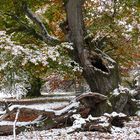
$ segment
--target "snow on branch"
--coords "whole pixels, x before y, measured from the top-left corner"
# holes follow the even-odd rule
[[[23,9],[28,18],[29,18],[35,23],[37,23],[35,24],[39,26],[37,27],[39,27],[41,31],[41,35],[43,39],[46,43],[49,43],[54,45],[55,44],[59,44],[60,43],[58,39],[50,35],[49,34],[45,26],[41,20],[30,10],[32,9],[29,9],[28,5],[27,7],[27,3],[23,3]]]

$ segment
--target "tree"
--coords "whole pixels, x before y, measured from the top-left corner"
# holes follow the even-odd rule
[[[66,58],[66,52],[65,50],[65,61],[62,54],[64,53],[64,52],[60,50],[63,48],[72,49],[72,47],[67,43],[62,43],[61,46],[51,47],[44,44],[41,44],[44,46],[38,46],[34,44],[26,44],[22,45],[15,42],[11,40],[11,36],[7,35],[6,35],[4,31],[2,32],[1,30],[0,34],[1,33],[0,37],[1,37],[0,43],[0,47],[1,55],[0,53],[1,62],[0,71],[1,77],[1,81],[0,85],[2,89],[2,91],[4,91],[13,95],[26,94],[28,95],[26,96],[40,96],[41,94],[41,87],[46,80],[47,79],[46,77],[57,71],[59,69],[65,69],[66,72],[68,68],[69,70],[71,61],[67,56]],[[24,93],[21,93],[20,90],[24,91]],[[61,74],[65,75],[65,73],[61,72]],[[77,66],[76,63],[75,66]],[[70,74],[70,69],[69,72]]]
[[[95,50],[90,50],[88,45],[91,45],[89,41],[87,45],[84,39],[86,35],[87,35],[85,30],[82,12],[82,6],[84,1],[79,0],[75,1],[71,0],[66,3],[66,10],[69,30],[69,39],[72,43],[73,42],[75,50],[74,51],[76,57],[76,61],[83,67],[83,75],[90,87],[92,92],[98,92],[103,94],[107,94],[108,93],[114,89],[118,87],[119,81],[118,70],[116,62],[112,60],[105,54],[100,50],[95,48],[92,48]]]
[[[97,130],[102,132],[111,131],[111,125],[123,127],[123,121],[128,118],[123,114],[116,114],[122,112],[128,115],[135,115],[138,109],[138,101],[137,103],[139,89],[135,89],[136,95],[132,94],[128,89],[118,85],[122,82],[119,75],[122,69],[129,69],[136,64],[140,54],[137,51],[140,41],[138,34],[140,29],[139,18],[139,2],[119,0],[110,1],[100,0],[92,1],[94,0],[45,0],[41,1],[31,0],[5,0],[7,1],[1,0],[0,5],[1,13],[0,17],[2,21],[0,27],[1,30],[5,30],[8,35],[10,35],[10,38],[6,37],[6,40],[2,41],[0,48],[2,53],[0,63],[1,63],[0,72],[1,79],[5,79],[6,75],[12,75],[10,78],[21,82],[22,76],[26,75],[27,77],[24,82],[27,80],[29,88],[27,93],[31,96],[39,96],[42,82],[49,75],[53,73],[58,73],[65,76],[65,74],[70,76],[81,75],[85,78],[92,92],[80,94],[69,105],[62,109],[58,110],[45,111],[29,109],[30,108],[21,108],[22,114],[34,113],[46,118],[43,123],[44,126],[48,128],[53,128],[72,125],[73,122],[74,130],[70,131],[70,132],[82,130]],[[14,108],[15,109],[9,111],[0,118],[4,118],[12,114],[18,109]],[[82,124],[77,125],[77,120],[82,120]],[[104,125],[104,120],[108,123]],[[133,4],[134,8],[130,8]],[[5,82],[9,82],[7,78]],[[9,81],[13,85],[13,81]],[[18,76],[18,79],[14,78]],[[102,117],[97,117],[102,115]]]
[[[132,40],[133,37],[137,38],[137,27],[133,26],[130,23],[136,22],[136,26],[139,23],[136,16],[133,17],[129,16],[128,20],[124,25],[120,24],[128,15],[128,13],[133,12],[138,14],[138,3],[129,2],[121,1],[105,2],[101,0],[93,2],[94,1],[75,0],[77,1],[71,0],[64,1],[60,0],[52,0],[54,1],[45,0],[40,2],[32,0],[27,1],[25,0],[20,1],[14,0],[8,1],[1,1],[1,20],[3,21],[1,24],[1,29],[5,30],[6,29],[8,33],[12,34],[13,39],[20,44],[32,44],[39,45],[43,43],[47,44],[46,47],[50,46],[54,47],[57,46],[61,46],[61,42],[67,41],[73,44],[73,51],[67,51],[71,58],[81,66],[83,70],[82,75],[86,80],[90,87],[91,91],[98,92],[104,94],[108,94],[116,88],[117,88],[120,81],[119,77],[118,62],[122,62],[122,66],[124,66],[123,62],[124,54],[122,54],[126,49],[123,45],[127,46],[128,42],[130,44],[127,48],[134,52],[132,48],[135,48],[134,45],[138,44],[138,39]],[[130,24],[133,28],[132,32],[122,29],[122,26],[127,27],[125,26]],[[121,54],[119,58],[116,62],[108,56],[110,55],[115,58],[117,58],[119,53]],[[53,61],[52,68],[55,68],[54,65],[60,65]],[[131,5],[135,5],[134,9],[130,9]],[[128,50],[128,58],[132,57],[131,56]],[[61,65],[60,67],[64,70],[66,69]],[[125,13],[123,8],[128,9]],[[128,35],[132,35],[130,37],[128,40]],[[57,35],[56,39],[53,35]],[[63,52],[67,50],[63,48]],[[131,63],[132,59],[128,61]],[[39,71],[37,69],[32,71]],[[42,10],[43,8],[42,12],[38,12]],[[68,56],[64,54],[62,55]]]

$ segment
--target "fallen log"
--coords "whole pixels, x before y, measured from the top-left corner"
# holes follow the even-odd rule
[[[0,127],[0,136],[5,136],[14,134],[13,133],[13,125],[3,125],[1,126]],[[16,133],[17,132],[16,134],[18,134],[21,132],[17,131],[17,127],[16,129]]]
[[[110,112],[107,110],[109,105],[107,96],[96,93],[88,92],[90,93],[85,93],[77,97],[67,106],[62,109],[56,110],[41,110],[32,108],[28,108],[28,106],[24,107],[20,106],[20,112],[17,121],[17,127],[15,127],[19,130],[16,132],[20,132],[22,131],[28,126],[33,126],[35,131],[36,130],[41,130],[55,128],[70,127],[69,131],[68,129],[68,133],[75,131],[93,131],[110,132],[112,126],[123,127],[124,121],[125,121],[129,118],[125,115],[119,116],[121,115],[116,113],[108,114],[104,112]],[[0,126],[1,126],[0,131],[2,135],[4,134],[8,135],[8,130],[4,132],[3,126],[1,124],[3,120],[4,121],[14,121],[15,116],[18,108],[12,108],[12,106],[11,106],[6,113],[1,116],[1,121]],[[18,126],[18,122],[26,122],[26,124]],[[43,116],[41,117],[46,119],[41,119],[37,121],[35,121],[39,116]],[[41,125],[38,127],[35,125],[41,121]],[[80,120],[82,123],[78,124]],[[9,129],[9,134],[11,134],[10,131]],[[10,130],[10,126],[9,124],[9,128]]]
[[[39,115],[37,118],[32,121],[26,122],[17,122],[15,126],[15,128],[12,127],[14,126],[14,122],[12,121],[6,121],[0,122],[0,136],[14,135],[13,134],[13,133],[15,131],[15,133],[16,135],[25,130],[26,129],[30,129],[31,127],[35,127],[37,130],[38,125],[43,122],[46,118],[43,117],[45,116]],[[13,131],[13,130],[14,128],[16,130]]]
[[[128,121],[129,120],[128,116],[124,115],[126,114],[120,113],[118,113],[114,112],[110,114],[106,113],[102,116],[98,117],[93,117],[90,115],[85,119],[80,116],[80,114],[76,114],[71,117],[75,120],[73,120],[73,124],[71,128],[68,131],[68,133],[71,133],[77,131],[92,131],[109,132],[110,134],[112,126],[122,127],[123,124],[124,126],[124,121]]]
[[[61,126],[60,124],[62,123],[62,124],[64,124],[65,120],[71,116],[73,113],[75,113],[76,110],[79,108],[79,102],[72,102],[67,106],[65,108],[59,110],[40,110],[39,109],[37,110],[37,109],[31,109],[31,108],[28,108],[28,106],[27,107],[22,107],[22,106],[20,106],[20,112],[18,117],[17,122],[20,122],[22,124],[22,122],[26,122],[26,123],[24,123],[24,125],[23,126],[18,126],[18,123],[17,123],[17,128],[19,132],[23,131],[23,128],[25,129],[27,125],[27,126],[30,125],[30,126],[33,126],[38,123],[40,122],[44,124],[41,127],[43,127],[44,128],[45,125],[46,129],[49,129],[50,128],[58,127],[59,124],[59,127]],[[15,118],[15,115],[16,115],[17,110],[19,109],[17,106],[16,108],[12,108],[12,106],[10,107],[8,112],[5,112],[5,114],[1,115],[1,123],[0,124],[1,127],[0,127],[0,131],[1,132],[0,135],[8,135],[8,134],[12,134],[12,132],[11,132],[12,130],[11,130],[11,126],[12,124],[9,124],[9,125],[4,125],[2,124],[4,121],[10,121],[10,122],[13,122]],[[42,121],[43,120],[33,121],[36,120],[36,118],[38,118],[40,115],[43,116],[43,118],[48,118]],[[3,129],[4,128],[7,127],[7,130]],[[39,129],[35,126],[36,129]],[[10,111],[10,108],[12,108]],[[51,124],[49,124],[51,122]],[[8,133],[9,130],[9,133]]]
[[[19,104],[23,105],[38,104],[42,103],[55,102],[61,102],[65,101],[69,102],[70,100],[74,98],[74,96],[68,97],[64,96],[60,96],[55,98],[52,98],[51,96],[49,97],[42,97],[38,98],[26,99],[19,99],[21,100],[13,99],[6,99],[6,101],[9,105],[10,103],[15,104]],[[5,100],[0,99],[0,105],[4,105],[5,104]]]

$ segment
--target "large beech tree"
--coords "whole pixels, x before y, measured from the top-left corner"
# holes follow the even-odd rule
[[[95,46],[92,47],[92,51],[89,47],[89,45],[94,45],[90,41],[86,42],[85,37],[88,34],[84,25],[84,21],[82,12],[83,8],[84,0],[68,0],[65,5],[67,17],[68,25],[69,32],[68,30],[69,41],[73,43],[74,47],[74,51],[75,61],[79,63],[83,68],[83,75],[90,87],[91,91],[96,92],[103,93],[101,94],[106,94],[113,90],[113,89],[118,87],[119,81],[119,76],[117,63],[108,56],[105,54]]]
[[[117,65],[115,61],[105,54],[100,50],[93,46],[92,49],[93,47],[92,51],[89,47],[89,45],[92,45],[90,41],[90,39],[87,43],[85,40],[86,34],[87,36],[85,25],[84,27],[83,11],[83,7],[84,1],[82,0],[72,1],[74,0],[67,0],[64,5],[66,10],[66,23],[64,28],[67,28],[66,36],[68,36],[68,41],[73,44],[74,50],[73,55],[74,53],[74,59],[83,69],[83,75],[88,84],[89,84],[91,91],[98,92],[104,94],[106,94],[118,87],[119,80],[118,71]],[[49,35],[47,30],[44,25],[32,12],[28,7],[27,3],[23,3],[23,10],[28,17],[40,28],[42,41],[43,40],[47,43],[54,44],[58,44],[61,42],[60,41],[53,37]]]
[[[17,0],[1,0],[0,5],[0,18],[1,22],[0,27],[1,30],[6,30],[8,34],[12,33],[12,37],[14,41],[20,44],[34,44],[39,46],[42,42],[48,45],[53,47],[61,45],[61,43],[66,42],[72,43],[73,47],[73,50],[68,51],[71,58],[72,59],[79,64],[82,69],[82,75],[85,79],[87,83],[90,87],[91,91],[96,92],[103,94],[108,94],[116,88],[118,87],[120,80],[119,75],[118,62],[124,62],[124,52],[125,52],[128,57],[128,63],[129,65],[133,63],[132,56],[129,52],[130,51],[136,52],[132,49],[136,45],[137,47],[139,41],[137,37],[138,30],[137,26],[139,23],[137,16],[138,16],[139,7],[139,3],[135,3],[131,1],[127,2],[123,1],[109,1],[105,2],[101,0],[96,1],[78,0],[42,0],[44,1],[24,0],[19,1]],[[133,30],[128,32],[121,27],[128,23],[129,27],[133,28]],[[132,12],[132,13],[137,15],[133,17],[127,15]],[[131,12],[131,5],[134,5],[134,10],[133,8]],[[134,27],[130,24],[135,22]],[[126,12],[122,11],[126,8]],[[122,21],[127,19],[128,17],[128,21]],[[111,57],[107,55],[111,53]],[[124,50],[127,49],[127,54]],[[114,60],[111,58],[113,56]],[[135,40],[132,38],[135,37]],[[138,55],[135,56],[138,58]],[[130,37],[128,40],[128,36]]]

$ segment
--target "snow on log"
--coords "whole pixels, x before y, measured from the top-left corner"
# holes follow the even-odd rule
[[[93,92],[88,92],[90,93],[84,93],[77,97],[76,100],[79,101],[87,107],[89,107],[93,108],[95,104],[100,103],[106,100],[107,100],[107,96],[97,93]]]
[[[122,113],[118,113],[114,112],[110,114],[106,113],[102,116],[98,117],[93,117],[90,115],[85,119],[86,118],[82,118],[80,114],[75,114],[70,117],[74,119],[73,121],[73,125],[67,130],[67,133],[71,133],[77,131],[94,131],[107,132],[111,132],[111,130],[112,126],[123,127],[124,121],[128,121],[128,117],[124,114]]]
[[[49,129],[56,128],[69,127],[67,133],[71,133],[75,131],[94,131],[107,132],[111,132],[111,128],[112,126],[123,127],[124,121],[125,121],[129,120],[127,116],[121,113],[117,114],[119,113],[114,112],[109,114],[104,112],[113,112],[111,111],[107,111],[106,108],[108,108],[107,104],[109,100],[108,100],[107,96],[94,92],[90,92],[88,93],[84,93],[80,95],[71,101],[67,106],[62,109],[57,110],[51,109],[47,109],[41,110],[41,108],[30,107],[23,105],[25,106],[18,106],[14,105],[9,107],[7,112],[1,116],[0,129],[0,135],[5,135],[12,134],[11,130],[10,130],[16,115],[17,110],[20,109],[20,112],[17,120],[16,127],[17,128],[16,132],[18,133],[22,131],[28,126],[33,126],[36,130],[41,129]],[[39,128],[35,125],[39,123],[41,122],[41,127]]]

